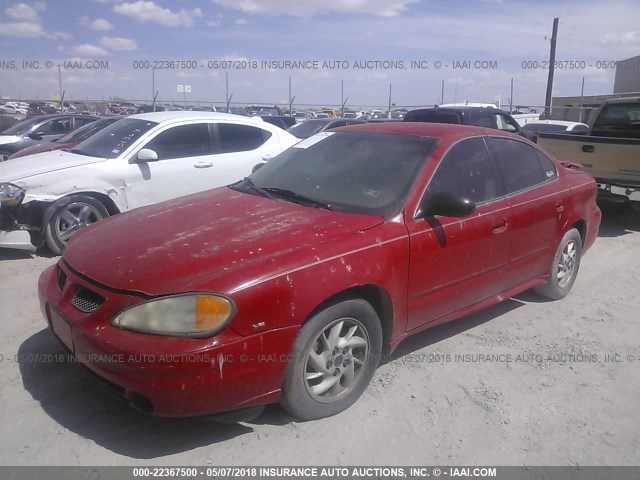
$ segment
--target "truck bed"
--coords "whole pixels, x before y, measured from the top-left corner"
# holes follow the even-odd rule
[[[568,161],[582,165],[584,169],[593,175],[599,183],[603,183],[620,187],[629,187],[636,188],[640,187],[640,139],[624,138],[617,138],[561,133],[540,133],[537,143],[559,161]]]

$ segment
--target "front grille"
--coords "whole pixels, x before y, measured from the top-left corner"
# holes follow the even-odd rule
[[[71,302],[75,307],[82,311],[86,313],[90,313],[96,310],[104,303],[105,299],[99,295],[94,292],[83,287],[78,287],[78,288]]]
[[[57,287],[61,292],[67,279],[67,276],[65,272],[59,267],[58,266],[57,281]]]

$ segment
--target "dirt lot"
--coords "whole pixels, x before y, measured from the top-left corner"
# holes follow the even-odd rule
[[[141,415],[96,388],[71,364],[24,360],[61,352],[39,313],[36,291],[38,274],[57,259],[0,252],[0,307],[4,332],[0,340],[0,464],[9,465],[241,465],[272,464],[371,465],[395,464],[636,465],[640,462],[640,324],[640,213],[606,210],[600,237],[583,261],[579,277],[570,296],[559,302],[544,303],[527,293],[474,316],[420,334],[401,345],[391,361],[380,367],[366,394],[349,410],[332,418],[306,423],[296,422],[275,405],[254,422],[227,425],[201,420],[162,420]],[[480,355],[503,354],[498,358],[482,359]]]

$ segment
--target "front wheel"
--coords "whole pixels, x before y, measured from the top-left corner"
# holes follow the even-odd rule
[[[73,195],[67,199],[68,203],[60,206],[56,209],[48,223],[44,229],[44,237],[47,247],[55,254],[60,255],[66,246],[67,242],[73,233],[86,226],[109,216],[109,213],[103,204],[94,198],[82,195]]]
[[[311,420],[334,415],[348,408],[362,395],[372,378],[379,362],[382,345],[382,331],[379,317],[371,305],[364,300],[354,299],[335,304],[320,312],[313,317],[302,327],[293,347],[293,358],[288,367],[284,379],[281,403],[288,412],[303,420]]]
[[[554,300],[558,300],[565,297],[570,291],[574,283],[577,276],[580,264],[582,248],[582,240],[580,234],[577,229],[573,228],[565,233],[559,245],[552,264],[549,279],[547,283],[533,289],[541,296]]]

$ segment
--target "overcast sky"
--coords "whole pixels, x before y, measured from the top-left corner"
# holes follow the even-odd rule
[[[580,94],[581,80],[585,76],[585,94],[611,94],[615,70],[597,68],[599,62],[619,60],[640,54],[640,3],[635,0],[603,2],[590,1],[428,0],[103,0],[15,1],[0,0],[0,96],[47,99],[59,93],[57,65],[72,60],[77,67],[89,60],[108,62],[108,68],[97,70],[62,68],[62,85],[67,99],[104,99],[115,96],[148,101],[152,95],[152,70],[134,68],[135,61],[178,60],[194,61],[195,69],[156,69],[155,87],[162,102],[184,100],[176,85],[191,85],[187,100],[224,103],[226,95],[225,69],[210,69],[216,60],[239,60],[229,72],[229,90],[234,102],[287,103],[290,76],[295,104],[340,105],[342,81],[348,106],[387,104],[391,83],[393,104],[415,106],[440,102],[442,80],[446,81],[444,101],[494,102],[500,96],[504,105],[510,96],[510,78],[514,79],[514,103],[538,105],[543,104],[548,70],[529,68],[548,59],[553,17],[560,17],[557,60],[579,62],[556,73],[553,96]],[[247,69],[255,60],[260,68],[263,60],[319,61],[338,61],[348,68],[320,68],[309,70]],[[404,68],[387,68],[373,61],[402,62]],[[38,61],[39,70],[24,69],[22,61]],[[411,60],[422,61],[427,69],[411,68]],[[477,60],[497,68],[475,68]]]

